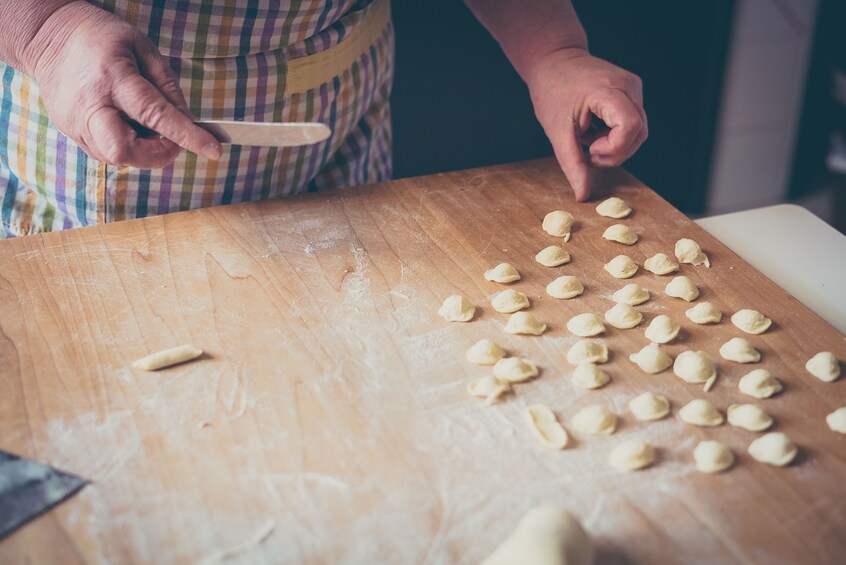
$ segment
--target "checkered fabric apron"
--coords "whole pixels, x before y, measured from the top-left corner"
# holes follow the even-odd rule
[[[334,134],[325,142],[311,146],[283,148],[225,146],[220,161],[211,161],[183,151],[174,164],[158,171],[109,166],[88,157],[75,143],[57,130],[47,115],[35,81],[1,62],[2,89],[0,116],[0,238],[51,231],[234,202],[242,202],[379,181],[391,177],[389,98],[393,73],[393,28],[389,22],[375,43],[345,71],[310,91],[285,95],[286,62],[324,51],[343,41],[376,5],[367,0],[291,0],[279,3],[262,0],[99,0],[90,2],[137,26],[151,38],[178,76],[192,112],[200,118],[254,121],[314,121],[329,124]]]

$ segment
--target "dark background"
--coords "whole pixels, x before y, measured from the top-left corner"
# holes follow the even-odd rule
[[[396,75],[393,100],[395,178],[550,156],[552,151],[533,113],[527,90],[496,43],[460,0],[437,0],[426,2],[394,2],[392,6],[396,35]],[[703,210],[734,6],[730,0],[695,3],[661,0],[648,2],[578,0],[573,3],[588,34],[591,52],[635,73],[643,79],[645,102],[651,137],[625,167],[683,211],[695,215]]]

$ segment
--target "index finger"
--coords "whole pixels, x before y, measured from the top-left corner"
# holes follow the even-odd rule
[[[125,79],[114,90],[113,97],[119,108],[130,118],[143,126],[160,134],[183,148],[213,160],[219,159],[221,151],[219,142],[212,134],[196,125],[193,121],[171,103],[151,84],[141,76],[136,74]]]
[[[567,126],[552,131],[549,136],[556,158],[573,190],[577,201],[585,201],[591,193],[591,179],[587,160],[579,140],[578,124],[571,118]]]

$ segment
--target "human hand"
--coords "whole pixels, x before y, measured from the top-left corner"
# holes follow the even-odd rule
[[[641,81],[637,76],[591,55],[585,49],[573,48],[555,51],[538,60],[528,73],[527,80],[536,115],[551,142],[557,159],[580,202],[590,196],[591,180],[588,165],[604,167],[617,166],[633,155],[648,136],[647,118],[643,108]],[[586,155],[582,148],[582,144],[590,147]]]
[[[113,15],[82,1],[74,1],[60,8],[48,18],[27,49],[27,72],[37,81],[48,115],[60,131],[78,143],[89,156],[113,165],[146,168],[164,167],[172,163],[183,148],[211,159],[219,159],[221,151],[220,143],[212,134],[194,124],[178,82],[153,43],[136,28]]]

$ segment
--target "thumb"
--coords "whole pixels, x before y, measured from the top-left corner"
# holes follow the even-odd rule
[[[553,147],[556,158],[574,192],[577,201],[586,201],[591,191],[591,179],[587,161],[588,157],[583,150],[579,138],[579,133],[576,129],[576,123],[572,120],[568,129],[553,142]]]

